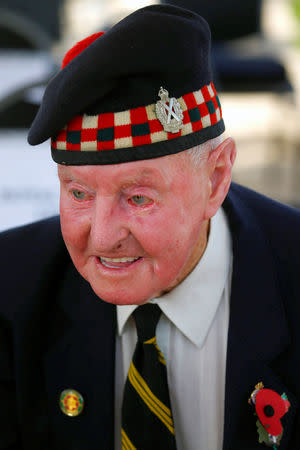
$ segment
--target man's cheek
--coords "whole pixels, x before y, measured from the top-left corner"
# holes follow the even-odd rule
[[[161,220],[152,220],[150,226],[148,224],[140,229],[144,232],[141,235],[143,246],[146,251],[157,258],[164,260],[172,259],[178,252],[180,252],[185,240],[185,236],[188,232],[186,222],[177,217],[173,214],[165,215]]]
[[[157,270],[172,271],[177,270],[177,267],[181,265],[185,259],[185,255],[184,240],[174,234],[171,228],[166,227],[166,229],[161,233],[157,234],[156,238],[152,240],[152,254],[156,262]]]
[[[69,249],[76,249],[82,251],[86,248],[86,233],[84,232],[84,228],[80,226],[68,216],[66,217],[62,216],[61,219],[61,228],[63,237],[66,244]]]

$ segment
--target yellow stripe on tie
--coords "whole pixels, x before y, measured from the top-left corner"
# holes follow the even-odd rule
[[[155,395],[150,389],[145,381],[139,373],[132,362],[131,365],[133,367],[131,367],[133,374],[137,380],[141,387],[145,392],[145,394],[149,396],[157,405],[160,408],[169,416],[171,417],[171,410],[163,403]]]
[[[123,439],[122,437],[122,443],[121,450],[130,450],[126,443]]]
[[[122,436],[122,449],[127,450],[137,450],[135,446],[132,443],[128,437],[128,436],[123,428],[122,428],[121,432]]]
[[[166,366],[166,362],[163,356],[159,356],[159,361]]]
[[[156,342],[156,336],[154,336],[154,337],[146,341],[144,341],[144,344],[152,344]]]
[[[173,421],[171,415],[171,410],[162,403],[151,391],[146,383],[137,371],[133,363],[132,362],[128,374],[128,378],[134,388],[143,400],[148,407],[164,424],[169,430],[174,435],[174,428]]]
[[[143,392],[143,391],[139,390],[139,386],[135,380],[129,377],[129,379],[134,388],[138,394],[145,403],[147,406],[157,417],[169,430],[173,435],[174,433],[174,429],[172,420],[165,415],[162,411],[160,411],[150,397],[146,396]]]
[[[161,363],[165,365],[166,365],[166,362],[164,356],[159,347],[157,343],[156,336],[144,342],[144,344],[153,344],[155,346],[158,353],[159,358],[158,358]]]
[[[156,342],[154,344],[158,352],[159,360],[159,361],[165,365],[166,365],[166,362],[164,356]]]
[[[130,450],[130,448],[127,443],[126,439],[123,435],[123,428],[122,430],[122,450]]]

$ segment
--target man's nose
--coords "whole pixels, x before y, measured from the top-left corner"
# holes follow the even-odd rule
[[[118,203],[109,198],[104,197],[96,200],[96,202],[93,215],[91,219],[91,225],[90,234],[92,245],[96,251],[104,255],[105,253],[109,254],[121,248],[123,242],[127,239],[130,234],[127,221],[122,210],[122,209]]]

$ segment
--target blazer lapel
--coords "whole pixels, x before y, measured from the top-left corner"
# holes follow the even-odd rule
[[[286,393],[291,404],[289,411],[283,418],[284,432],[279,449],[283,450],[287,448],[297,404],[296,398],[276,375],[272,368],[272,364],[283,350],[287,347],[290,338],[282,302],[277,284],[276,273],[268,244],[251,213],[232,191],[224,202],[224,207],[229,219],[233,242],[233,267],[227,357],[225,403],[225,416],[223,450],[258,450],[264,447],[259,443],[256,422],[257,418],[254,414],[254,407],[248,404],[248,398],[258,382],[262,381],[265,387],[275,390],[279,394]]]
[[[94,294],[89,285],[77,272],[75,268],[70,264],[60,292],[48,332],[49,337],[48,348],[44,361],[44,368],[46,380],[49,414],[54,442],[54,447],[63,450],[76,447],[76,450],[85,450],[89,448],[113,449],[114,401],[114,366],[115,344],[115,307],[102,301]],[[66,389],[75,389],[83,396],[84,404],[83,412],[76,417],[69,417],[60,410],[59,401],[60,393]]]

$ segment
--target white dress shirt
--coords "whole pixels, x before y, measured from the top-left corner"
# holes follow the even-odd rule
[[[220,209],[211,220],[209,237],[206,249],[200,261],[191,273],[169,293],[149,301],[158,304],[163,312],[158,323],[156,332],[157,342],[166,360],[170,398],[175,428],[177,450],[221,450],[223,438],[226,358],[232,259],[231,238],[224,210]],[[137,306],[133,305],[117,306],[117,308],[116,367],[115,392],[115,450],[121,450],[121,410],[123,390],[137,338],[135,325],[131,314]]]

